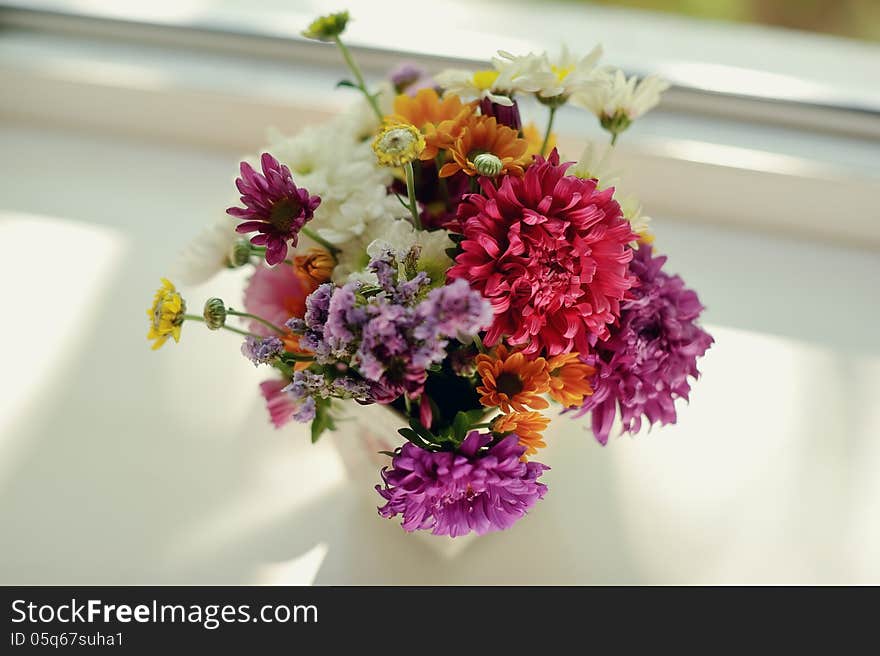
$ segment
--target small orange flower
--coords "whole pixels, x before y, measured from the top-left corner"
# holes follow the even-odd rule
[[[550,396],[565,407],[571,407],[580,406],[583,402],[584,397],[594,394],[589,379],[596,373],[595,368],[582,362],[578,353],[573,352],[552,357],[548,363],[548,369],[550,373]]]
[[[538,449],[546,446],[542,434],[550,422],[549,418],[533,411],[515,412],[497,417],[492,424],[492,432],[500,434],[515,433],[519,438],[519,444],[526,448],[525,455],[531,455],[536,453]]]
[[[433,88],[426,88],[418,91],[414,97],[404,94],[399,95],[395,98],[393,120],[397,122],[406,122],[418,128],[425,136],[426,146],[420,155],[420,160],[430,160],[435,158],[440,149],[447,149],[459,134],[467,118],[474,113],[477,102],[463,104],[458,96],[448,93],[442,100]]]
[[[294,259],[294,268],[298,276],[308,285],[315,287],[325,282],[329,281],[335,264],[333,257],[328,251],[320,248],[311,248],[303,255],[297,255]]]
[[[286,352],[303,356],[313,356],[313,352],[300,346],[300,335],[290,332],[280,337]],[[312,361],[297,361],[294,365],[294,371],[300,371],[306,369],[312,364]]]
[[[476,389],[481,396],[480,402],[487,407],[498,407],[505,413],[512,409],[524,412],[527,406],[536,409],[543,409],[549,407],[547,400],[539,396],[550,391],[550,377],[547,366],[547,361],[542,357],[529,361],[522,352],[508,353],[506,347],[499,345],[494,356],[481,354],[476,357],[477,371],[483,384]]]
[[[464,171],[469,177],[479,175],[473,159],[482,153],[496,156],[501,162],[500,173],[512,173],[519,176],[523,174],[523,168],[529,160],[525,156],[528,145],[527,141],[518,137],[518,131],[498,123],[494,117],[472,116],[465,123],[460,134],[449,148],[449,153],[453,159],[440,168],[439,177],[448,177],[460,171]]]
[[[522,128],[523,138],[527,141],[528,145],[526,152],[527,161],[531,161],[532,157],[540,153],[543,142],[544,135],[534,123],[531,122]],[[555,133],[551,133],[550,138],[548,142],[545,154],[549,154],[557,144]]]

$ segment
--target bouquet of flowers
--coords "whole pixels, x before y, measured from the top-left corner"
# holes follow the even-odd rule
[[[399,413],[401,439],[377,485],[383,518],[401,517],[403,528],[453,537],[508,528],[548,491],[540,479],[548,467],[534,459],[542,447],[552,405],[575,422],[589,414],[593,435],[604,446],[617,419],[624,433],[636,433],[644,423],[675,423],[677,398],[687,399],[698,361],[714,340],[696,323],[703,308],[695,292],[666,270],[666,257],[657,254],[638,201],[621,195],[616,178],[606,170],[616,141],[633,121],[657,104],[666,84],[653,76],[640,80],[599,64],[600,47],[585,56],[499,53],[485,71],[446,70],[432,77],[413,65],[400,66],[378,90],[371,91],[341,38],[349,16],[344,12],[317,19],[303,35],[338,46],[355,79],[339,83],[363,93],[362,101],[324,125],[307,128],[292,138],[273,134],[271,146],[257,160],[242,162],[236,184],[241,200],[221,222],[208,228],[183,252],[177,276],[186,284],[203,283],[222,268],[252,267],[240,312],[218,298],[208,298],[202,314],[188,314],[181,294],[165,279],[148,313],[154,349],[179,338],[184,322],[196,321],[243,335],[242,355],[274,372],[260,387],[272,422],[279,428],[290,421],[310,422],[312,442],[336,426],[342,404],[382,404]],[[566,103],[592,112],[611,137],[608,146],[589,145],[576,165],[560,161],[552,129],[555,112]],[[546,130],[522,123],[517,99],[530,95],[548,109]]]

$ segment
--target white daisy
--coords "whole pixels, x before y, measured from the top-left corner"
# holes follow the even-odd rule
[[[621,130],[627,128],[629,123],[650,110],[658,104],[662,93],[670,87],[669,83],[653,75],[639,80],[634,76],[627,78],[621,70],[605,70],[597,73],[600,84],[576,94],[572,98],[572,102],[593,112],[607,129],[611,129],[607,124],[620,121],[624,124]]]
[[[562,103],[574,94],[584,92],[598,85],[596,65],[602,54],[602,47],[598,44],[590,53],[580,59],[574,55],[564,45],[558,58],[553,60],[545,53],[538,55],[531,53],[524,56],[516,56],[499,50],[499,57],[493,61],[505,79],[509,79],[513,91],[535,94],[540,99],[559,99]]]
[[[190,242],[180,252],[172,268],[173,278],[184,285],[196,285],[206,282],[222,270],[230,266],[231,249],[240,237],[235,231],[235,222],[232,218],[227,216],[206,227]]]
[[[512,106],[513,102],[510,97],[512,89],[506,86],[507,82],[506,77],[501,77],[501,71],[494,69],[481,70],[476,72],[459,69],[447,69],[434,76],[435,82],[447,93],[458,95],[464,100],[469,100],[474,98],[481,99],[486,98],[495,103],[506,106]]]
[[[611,167],[614,147],[609,144],[599,145],[593,142],[588,142],[575,166],[570,169],[570,174],[583,179],[597,179],[597,188],[602,189],[617,186],[620,179],[620,171]]]
[[[653,237],[650,232],[650,227],[651,217],[642,213],[642,206],[639,200],[632,196],[620,198],[615,196],[620,204],[623,215],[629,221],[634,232],[636,232],[642,240],[653,241]]]

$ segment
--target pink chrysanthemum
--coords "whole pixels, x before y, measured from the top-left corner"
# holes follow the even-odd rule
[[[259,232],[250,240],[254,245],[266,247],[266,261],[271,265],[278,264],[286,258],[289,241],[296,247],[299,232],[312,217],[321,200],[318,196],[310,195],[306,189],[297,187],[287,166],[282,164],[267,152],[261,155],[262,174],[253,169],[246,161],[240,164],[241,177],[235,179],[244,208],[234,207],[227,209],[227,213],[245,221],[236,227],[238,233]]]
[[[256,268],[244,291],[244,305],[247,312],[263,318],[278,326],[282,326],[292,317],[302,318],[305,313],[305,300],[317,286],[307,283],[289,266],[270,267],[260,264]],[[249,327],[250,331],[263,336],[275,335],[274,331],[261,322],[251,321]]]
[[[270,418],[275,428],[280,428],[293,419],[294,415],[299,408],[294,398],[289,392],[285,391],[289,383],[280,379],[272,379],[260,383],[260,387],[261,393],[266,402],[267,411],[269,412]]]
[[[498,188],[487,178],[481,179],[483,195],[471,194],[459,207],[458,215],[464,237],[455,265],[449,271],[450,278],[464,278],[493,304],[494,320],[485,340],[489,346],[498,343],[505,334],[508,342],[530,356],[545,351],[550,356],[573,351],[590,352],[590,336],[607,337],[609,325],[620,315],[620,302],[636,280],[627,269],[633,254],[628,244],[636,238],[613,196],[613,188],[598,192],[595,181],[564,175],[570,164],[561,164],[555,148],[547,160],[537,156],[522,178],[506,175]]]

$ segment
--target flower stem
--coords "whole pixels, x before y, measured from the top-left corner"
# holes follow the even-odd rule
[[[474,429],[487,428],[491,427],[492,423],[493,422],[485,422],[487,423],[482,423],[474,424],[470,426],[470,429]]]
[[[225,325],[221,328],[244,336],[260,337],[253,333],[229,326]],[[183,318],[189,321],[197,321],[205,323],[204,317],[196,315],[185,314]]]
[[[557,108],[553,106],[549,106],[549,116],[546,131],[540,152],[542,156],[546,156],[546,150],[549,142]]]
[[[353,58],[350,52],[337,34],[334,39],[346,63],[355,77],[357,82],[357,86],[364,95],[380,121],[384,118],[375,97],[370,94],[367,89],[360,69]]]
[[[230,307],[226,310],[228,315],[251,319],[259,322],[280,334],[285,335],[288,331],[285,330],[263,318],[250,313],[236,311]]]
[[[616,132],[612,132],[612,136],[610,142],[611,146],[615,146],[617,140],[620,133],[615,131]]]
[[[405,166],[407,188],[409,200],[409,207],[412,217],[413,226],[417,230],[422,230],[422,225],[419,217],[418,206],[415,193],[414,172],[412,162],[408,162]]]
[[[488,353],[488,352],[481,339],[479,334],[474,334],[474,342],[480,352],[484,354]]]
[[[325,239],[321,237],[315,232],[309,228],[303,227],[300,232],[317,243],[330,252],[331,256],[336,260],[336,256],[341,250]]]

